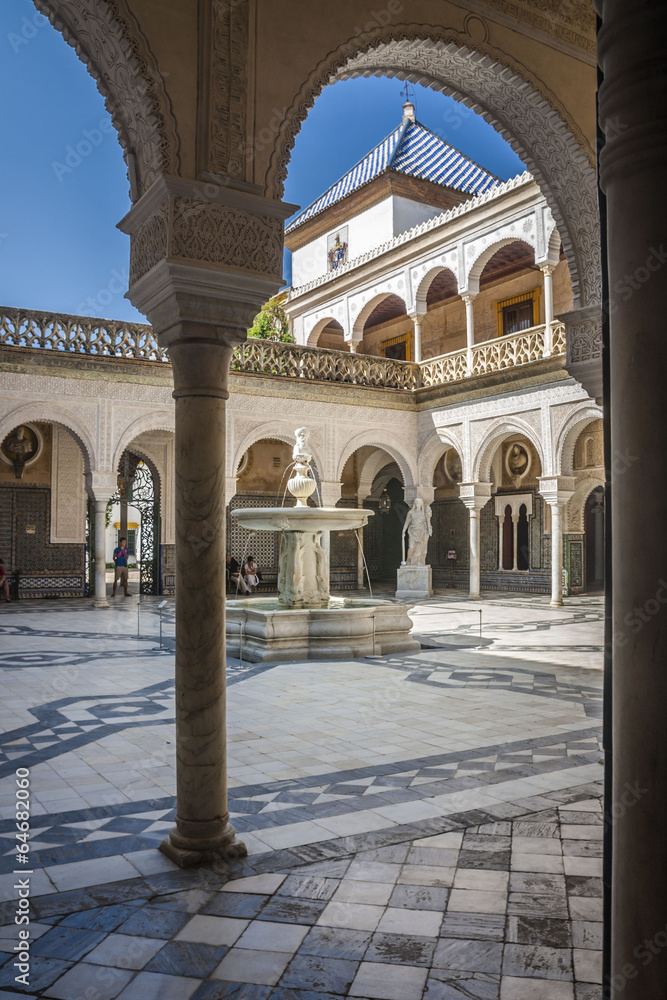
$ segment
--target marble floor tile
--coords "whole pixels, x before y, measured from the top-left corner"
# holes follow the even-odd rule
[[[503,959],[503,975],[511,977],[530,977],[542,980],[547,979],[572,980],[572,962],[570,949],[558,949],[542,945],[514,944],[509,942],[505,947]]]
[[[374,931],[377,927],[384,912],[384,907],[366,904],[345,902],[334,899],[326,907],[317,921],[318,926],[325,926],[347,928],[365,931]]]
[[[112,933],[107,936],[101,944],[97,945],[86,957],[87,962],[100,965],[136,970],[142,969],[164,945],[164,940],[151,938]]]
[[[71,1000],[78,997],[95,997],[99,1000],[114,1000],[130,981],[134,975],[133,971],[106,967],[84,963],[79,963],[66,972],[43,996],[59,1000]]]
[[[453,889],[451,893],[448,908],[448,912],[484,913],[497,914],[505,913],[507,906],[507,895],[503,892],[461,889]]]
[[[339,996],[344,996],[349,988],[359,967],[359,963],[355,961],[303,954],[299,954],[291,961],[281,979],[281,986],[305,991],[311,990],[318,994],[326,992]]]
[[[362,997],[374,1000],[421,1000],[428,972],[425,968],[364,962],[360,966],[349,993],[350,997]]]
[[[178,976],[147,972],[141,972],[118,996],[118,1000],[189,1000],[200,985],[201,980]]]
[[[346,879],[341,881],[332,898],[339,902],[360,902],[375,905],[383,906],[390,902],[397,890],[394,883],[370,882],[354,879]]]
[[[283,923],[276,923],[269,921],[253,921],[238,939],[236,943],[238,948],[267,951],[292,952],[297,950],[311,928],[306,925],[294,925]]]
[[[447,969],[494,974],[500,974],[501,968],[503,945],[499,942],[480,941],[475,939],[447,938],[441,938],[436,948],[433,961],[433,967],[441,969]]]
[[[264,985],[276,985],[280,979],[292,957],[292,952],[262,952],[232,948],[223,959],[211,977],[233,983],[237,982]]]
[[[222,917],[200,914],[196,914],[190,918],[188,922],[176,935],[175,940],[180,941],[188,941],[217,946],[223,945],[232,946],[247,928],[249,921],[244,919]]]
[[[381,933],[394,934],[403,934],[430,937],[437,937],[442,923],[442,913],[431,910],[422,910],[388,907],[377,926],[377,931]]]

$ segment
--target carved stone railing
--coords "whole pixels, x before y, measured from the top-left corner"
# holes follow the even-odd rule
[[[457,382],[471,376],[478,376],[542,360],[546,355],[545,326],[541,325],[521,332],[500,337],[475,345],[469,353],[467,349],[449,353],[421,363],[420,367],[420,387],[431,387],[450,382]],[[565,354],[565,331],[564,324],[557,322],[551,324],[551,355],[561,355]]]
[[[418,386],[418,365],[386,358],[313,347],[254,339],[249,339],[235,350],[231,365],[231,371],[331,382],[337,382],[369,387],[412,390]]]
[[[166,351],[160,347],[150,325],[14,308],[0,307],[0,344],[91,355],[165,362],[169,360]]]
[[[538,326],[519,333],[496,338],[474,346],[471,352],[464,350],[449,353],[419,364],[354,353],[250,338],[234,350],[231,365],[232,372],[275,377],[408,391],[458,382],[468,378],[540,361],[546,356],[545,326]],[[150,325],[0,307],[0,345],[5,345],[78,354],[164,363],[169,361],[168,353],[158,344]],[[551,325],[551,355],[564,355],[566,347],[565,326],[561,321]]]

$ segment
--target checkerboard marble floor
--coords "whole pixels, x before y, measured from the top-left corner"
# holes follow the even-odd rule
[[[490,595],[475,605],[443,594],[414,608],[415,631],[424,646],[417,654],[351,661],[248,666],[231,659],[228,667],[230,808],[234,825],[250,851],[246,861],[182,873],[156,850],[174,818],[173,655],[157,651],[157,603],[143,598],[137,628],[137,601],[124,598],[106,612],[81,602],[20,602],[0,611],[0,725],[0,998],[19,995],[67,1000],[337,1000],[342,997],[393,1000],[600,1000],[602,781],[600,730],[603,608],[598,598],[574,598],[561,610],[539,597]],[[29,767],[31,795],[29,985],[16,980],[16,770]]]

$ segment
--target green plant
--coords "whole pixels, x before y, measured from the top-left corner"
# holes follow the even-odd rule
[[[283,306],[285,299],[284,294],[279,294],[268,301],[254,319],[253,326],[248,332],[249,337],[295,344],[295,339],[289,330],[288,321]]]

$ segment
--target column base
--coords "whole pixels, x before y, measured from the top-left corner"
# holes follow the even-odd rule
[[[95,598],[93,601],[93,607],[98,608],[109,608],[110,605],[107,599],[99,599]]]
[[[564,607],[564,602],[561,598],[561,600],[551,600],[550,602],[550,606],[553,607]]]
[[[189,868],[217,861],[235,861],[246,857],[248,853],[245,843],[235,840],[235,831],[229,826],[229,837],[217,845],[208,843],[204,839],[200,847],[194,842],[188,843],[187,838],[181,838],[175,827],[159,846],[159,850],[173,862],[181,868]],[[174,842],[174,837],[182,843]]]

